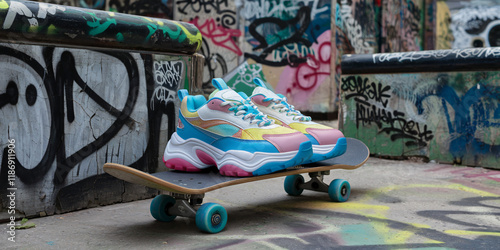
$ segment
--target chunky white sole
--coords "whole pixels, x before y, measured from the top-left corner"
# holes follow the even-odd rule
[[[252,153],[240,150],[235,150],[223,151],[195,138],[190,138],[186,140],[182,139],[176,132],[172,136],[165,149],[163,159],[165,163],[171,160],[181,159],[198,169],[204,169],[216,165],[219,170],[225,166],[236,167],[245,172],[253,173],[264,165],[276,163],[278,166],[281,162],[287,165],[277,170],[288,168],[290,164],[296,164],[295,158],[300,150],[281,153],[274,153],[258,152]],[[190,167],[182,170],[189,171],[197,171]],[[170,168],[181,170],[175,167]]]

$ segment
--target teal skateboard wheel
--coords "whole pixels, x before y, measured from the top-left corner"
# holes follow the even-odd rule
[[[221,231],[225,228],[227,221],[228,216],[226,211],[224,207],[218,204],[214,203],[206,203],[201,206],[198,210],[196,214],[196,224],[199,229],[204,232],[211,233],[217,233]]]
[[[348,181],[341,179],[334,179],[330,184],[328,191],[329,197],[330,197],[332,201],[339,202],[343,202],[347,201],[350,195],[350,185]]]
[[[162,194],[155,197],[152,201],[150,205],[150,212],[151,214],[156,220],[164,222],[168,222],[172,221],[177,217],[174,215],[169,215],[167,211],[171,206],[175,205],[176,199],[171,196]]]

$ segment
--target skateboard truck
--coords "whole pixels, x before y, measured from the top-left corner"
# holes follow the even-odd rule
[[[172,215],[179,216],[183,217],[196,218],[196,213],[200,206],[203,201],[204,194],[195,195],[187,194],[169,193],[175,199],[175,203],[166,209],[167,214]]]
[[[323,180],[324,175],[329,175],[331,171],[322,171],[318,172],[310,172],[309,175],[312,179],[306,183],[302,175],[291,175],[286,177],[284,185],[285,190],[289,195],[294,196],[298,196],[302,193],[304,189],[309,190],[328,193],[331,200],[337,202],[343,202],[347,201],[350,195],[350,184],[346,180],[340,179],[334,179],[328,186]]]
[[[328,193],[329,185],[324,182],[323,179],[324,175],[329,175],[331,171],[324,171],[320,172],[315,172],[309,173],[309,175],[311,179],[307,182],[299,185],[299,188],[309,190]]]

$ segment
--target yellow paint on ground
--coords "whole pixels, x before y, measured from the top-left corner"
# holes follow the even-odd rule
[[[500,232],[486,232],[476,231],[458,230],[445,230],[444,232],[448,234],[459,235],[473,235],[490,236],[500,236]]]
[[[404,188],[425,187],[432,188],[445,188],[473,193],[473,194],[478,195],[482,197],[500,197],[500,196],[489,192],[484,191],[458,184],[440,185],[428,184],[414,184],[412,185],[401,187]]]

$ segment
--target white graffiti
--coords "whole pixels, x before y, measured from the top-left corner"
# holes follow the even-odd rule
[[[370,46],[368,42],[364,41],[362,36],[363,32],[362,33],[362,28],[352,15],[352,10],[350,5],[348,5],[348,0],[341,0],[340,13],[342,19],[342,23],[345,25],[345,29],[347,32],[348,39],[349,39],[351,44],[355,50],[356,54],[370,54],[374,52],[374,49]]]
[[[237,71],[238,76],[235,82],[233,87],[234,89],[238,89],[237,84],[243,84],[249,87],[253,87],[256,85],[254,84],[253,83],[253,79],[257,77],[261,78],[262,70],[262,65],[260,64],[249,64],[245,61],[242,65],[238,67]]]
[[[155,79],[156,87],[153,93],[152,99],[150,101],[151,109],[154,110],[155,103],[167,103],[175,100],[176,92],[175,94],[175,89],[177,89],[180,84],[181,77],[182,73],[183,65],[181,61],[155,61],[154,65]]]
[[[272,51],[272,60],[276,62],[280,62],[281,60],[285,58],[289,59],[291,56],[295,56],[299,58],[304,58],[308,56],[308,55],[315,56],[315,50],[310,47],[309,47],[295,43],[291,44],[288,44],[283,46],[278,49]]]
[[[5,18],[4,23],[2,29],[10,29],[17,15],[26,16],[31,27],[38,26],[38,18],[45,19],[48,13],[54,15],[58,9],[64,11],[66,7],[55,5],[51,5],[44,3],[40,3],[38,13],[36,17],[31,10],[24,4],[20,2],[11,1],[8,12]]]
[[[318,7],[320,1],[316,0],[286,0],[273,2],[265,0],[258,0],[256,1],[244,1],[244,5],[240,13],[241,16],[247,20],[258,19],[258,18],[269,17],[283,18],[287,17],[294,16],[300,7],[301,6],[311,6],[311,17],[315,17],[316,14],[323,12],[328,10],[328,6]]]
[[[467,48],[475,46],[485,47],[498,46],[497,44],[490,44],[490,40],[489,33],[492,28],[500,24],[500,6],[476,6],[472,7],[464,8],[452,15],[451,20],[450,28],[452,31],[454,38],[452,46],[453,49]],[[480,29],[486,23],[488,23],[484,30],[477,34],[472,34],[468,32],[468,30],[475,29]],[[478,42],[478,44],[474,44],[474,42]]]
[[[394,62],[408,62],[417,61],[423,59],[427,59],[431,58],[440,59],[448,57],[451,58],[470,58],[474,57],[479,58],[483,58],[500,57],[500,47],[491,47],[489,48],[472,48],[464,49],[446,50],[424,51],[413,52],[391,53],[376,54],[372,55],[373,63]]]

